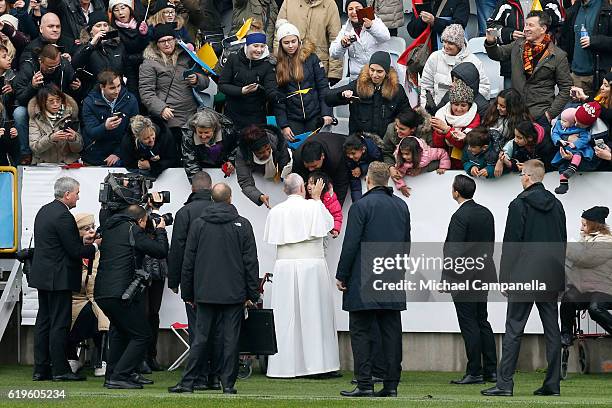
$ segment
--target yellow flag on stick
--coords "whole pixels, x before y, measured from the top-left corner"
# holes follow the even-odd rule
[[[540,0],[534,0],[533,4],[532,5],[531,11],[543,11],[542,4],[541,6]]]
[[[218,64],[218,59],[212,47],[209,43],[205,43],[196,53],[199,58],[209,66],[214,68]]]
[[[248,18],[250,19],[247,19],[240,29],[236,32],[236,36],[239,40],[246,36],[246,35],[250,28],[253,18]]]

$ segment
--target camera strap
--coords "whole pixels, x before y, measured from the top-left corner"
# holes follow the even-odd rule
[[[113,191],[127,203],[130,204],[139,204],[140,201],[132,198],[125,197],[122,190],[122,186],[120,186],[117,182],[115,178],[112,174],[109,175],[112,176],[108,178],[108,183]],[[132,236],[132,240],[133,242],[133,238]],[[130,231],[131,233],[131,228]]]
[[[133,228],[134,224],[130,222],[129,233],[129,241],[132,251],[134,266],[135,270],[139,269],[137,265],[136,257],[135,244],[135,240],[133,234]]]

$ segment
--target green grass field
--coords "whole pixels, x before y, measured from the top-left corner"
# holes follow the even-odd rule
[[[515,380],[515,396],[510,398],[484,398],[478,392],[489,385],[451,386],[449,381],[460,376],[456,373],[422,372],[403,372],[398,399],[346,399],[339,396],[339,390],[353,389],[349,382],[353,374],[345,371],[343,378],[328,380],[271,380],[255,372],[248,380],[239,380],[236,386],[239,394],[235,396],[224,396],[218,391],[176,395],[168,394],[166,389],[178,381],[181,372],[165,373],[155,373],[150,376],[156,383],[141,390],[126,391],[120,390],[111,391],[102,387],[102,379],[90,377],[85,382],[75,383],[31,382],[32,367],[24,366],[0,366],[0,407],[27,406],[97,408],[118,407],[132,408],[185,407],[205,406],[214,407],[303,407],[307,406],[338,407],[370,406],[389,407],[421,406],[426,407],[485,407],[490,408],[503,406],[522,407],[547,407],[552,405],[567,407],[601,406],[612,407],[612,375],[587,375],[571,374],[567,381],[562,382],[562,397],[534,397],[531,392],[539,387],[544,377],[543,373],[517,373]],[[7,394],[10,389],[64,389],[67,397],[62,400],[31,400],[25,401],[9,400]]]

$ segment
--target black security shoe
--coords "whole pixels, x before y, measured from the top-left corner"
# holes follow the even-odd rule
[[[172,387],[169,387],[168,390],[169,393],[193,393],[193,389],[184,386],[180,383],[178,383],[178,384]]]
[[[104,383],[104,387],[108,389],[141,389],[144,387],[140,384],[137,384],[130,381],[116,380],[106,380]]]
[[[141,374],[137,373],[133,373],[130,377],[129,381],[138,384],[145,385],[149,385],[154,384],[154,381],[145,377]]]
[[[484,376],[484,380],[487,382],[496,383],[497,381],[497,374],[495,373],[491,373],[493,374],[486,375]]]
[[[560,392],[555,392],[548,390],[543,387],[541,387],[533,392],[533,395],[540,396],[560,396]]]
[[[373,390],[363,390],[358,387],[355,387],[355,389],[351,391],[342,391],[341,390],[340,395],[346,397],[373,397],[374,395]]]
[[[451,380],[450,383],[453,384],[461,385],[476,384],[484,384],[485,382],[482,375],[472,376],[474,375],[466,374],[462,379],[456,380]]]
[[[32,381],[48,381],[52,380],[52,377],[50,373],[34,373],[32,377]]]
[[[147,364],[152,371],[157,372],[163,371],[163,369],[157,361],[154,358],[152,359],[147,360]]]
[[[233,387],[223,388],[223,394],[237,394],[237,390]]]
[[[374,393],[374,397],[397,397],[397,390],[395,389],[386,389],[384,388],[379,391]]]
[[[61,375],[53,376],[52,380],[56,382],[71,381],[82,381],[86,380],[86,377],[78,374],[75,374],[70,372],[70,373],[63,374]]]
[[[501,389],[496,386],[489,388],[481,391],[481,394],[485,396],[513,396],[513,392],[514,391],[510,390]]]
[[[152,371],[146,361],[143,361],[139,366],[137,370],[138,373],[143,374],[152,374]]]

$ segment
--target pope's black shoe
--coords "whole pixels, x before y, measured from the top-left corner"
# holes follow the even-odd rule
[[[355,387],[355,389],[351,391],[342,391],[341,390],[340,395],[346,397],[372,397],[375,395],[374,394],[373,390],[363,390],[358,387]]]
[[[462,379],[456,380],[451,380],[450,383],[453,384],[461,385],[476,384],[484,384],[485,382],[482,375],[472,376],[474,375],[466,374]]]
[[[149,385],[154,384],[154,380],[149,379],[138,373],[133,373],[130,377],[130,381],[137,384],[145,385]]]
[[[141,389],[144,387],[140,384],[134,383],[130,381],[114,380],[106,380],[103,386],[108,389]]]
[[[223,388],[223,394],[237,394],[237,390],[233,387]]]
[[[397,390],[395,389],[386,389],[384,388],[379,391],[374,393],[374,397],[397,397]]]
[[[555,392],[548,390],[543,387],[541,387],[533,392],[533,395],[540,396],[560,396],[560,394],[559,392]]]
[[[193,389],[192,388],[188,388],[184,386],[180,383],[178,383],[178,384],[172,387],[169,387],[168,390],[169,393],[193,393]]]
[[[75,374],[71,372],[65,374],[54,376],[53,376],[52,380],[58,382],[69,381],[82,381],[86,380],[86,377],[78,374]]]
[[[485,396],[513,396],[513,392],[514,391],[510,390],[501,389],[496,386],[489,388],[481,391],[481,394]]]

